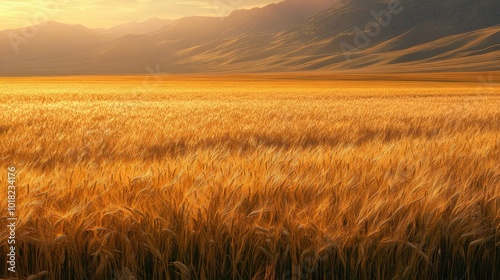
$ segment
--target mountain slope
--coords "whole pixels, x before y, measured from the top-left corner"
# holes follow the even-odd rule
[[[24,29],[0,31],[0,74],[5,75],[13,74],[16,75],[34,75],[67,74],[69,70],[75,69],[74,73],[78,73],[78,65],[84,64],[92,55],[92,50],[96,49],[107,43],[110,39],[96,31],[79,25],[74,25],[64,24],[51,21]]]
[[[99,30],[101,33],[112,36],[118,38],[127,35],[136,35],[145,34],[157,31],[168,25],[172,23],[172,20],[162,19],[156,17],[140,22],[131,22],[118,25],[111,27],[111,28]]]
[[[229,48],[224,44],[218,44],[213,49],[207,48],[202,56],[190,51],[185,59],[188,64],[190,60],[200,64],[209,57],[213,60],[226,62],[219,67],[225,71],[233,69],[259,72],[263,71],[348,70],[362,69],[368,71],[372,67],[377,67],[377,71],[432,71],[439,69],[450,71],[460,71],[462,67],[469,70],[496,69],[500,70],[500,66],[493,65],[498,59],[497,47],[500,43],[500,39],[495,35],[490,36],[488,40],[482,40],[484,33],[496,32],[500,22],[500,2],[489,0],[479,2],[472,0],[448,0],[437,2],[426,0],[417,1],[413,0],[389,1],[352,0],[339,2],[312,17],[302,24],[291,27],[284,32],[254,40],[246,35],[240,42],[257,41],[251,48],[246,48],[241,43],[236,56],[233,47]],[[484,51],[466,52],[461,48],[473,41],[482,41],[478,45]],[[444,63],[444,60],[461,62],[455,66],[451,63]],[[438,63],[443,63],[443,67],[437,67]],[[426,67],[414,67],[419,64]],[[434,59],[431,64],[427,59]]]
[[[148,74],[147,68],[160,66],[162,71],[170,73],[306,71],[413,72],[420,71],[475,71],[500,70],[499,58],[500,34],[500,1],[448,0],[437,2],[429,0],[381,0],[377,1],[361,0],[287,0],[283,2],[256,9],[236,11],[224,18],[208,17],[188,17],[173,21],[156,31],[145,34],[127,35],[113,39],[99,32],[79,26],[64,25],[53,23],[40,27],[40,31],[17,54],[13,53],[6,36],[19,31],[0,31],[0,75],[121,74],[125,73]]]

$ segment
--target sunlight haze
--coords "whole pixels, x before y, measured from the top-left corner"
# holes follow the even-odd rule
[[[80,24],[93,28],[108,27],[130,21],[141,21],[153,17],[158,17],[168,19],[174,19],[187,16],[201,15],[206,16],[226,16],[233,10],[264,6],[274,2],[280,2],[280,0],[189,0],[185,1],[173,0],[92,0],[81,1],[71,0],[43,1],[27,0],[23,1],[13,0],[0,0],[0,15],[1,21],[0,30],[23,27],[37,24],[46,20],[50,20],[73,24]]]

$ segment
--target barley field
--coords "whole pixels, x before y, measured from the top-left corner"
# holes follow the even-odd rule
[[[334,79],[330,77],[164,77],[132,77],[0,78],[0,149],[3,222],[7,217],[7,166],[15,166],[17,171],[16,230],[17,273],[7,271],[7,227],[0,227],[0,279],[244,279],[261,280],[302,279],[500,279],[500,86],[494,83],[480,84],[475,77],[450,82],[448,78],[427,82],[416,76],[411,79]]]

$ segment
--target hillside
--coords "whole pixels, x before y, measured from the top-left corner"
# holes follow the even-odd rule
[[[168,22],[156,19],[140,23],[130,23],[115,27],[115,37],[103,31],[92,30],[79,25],[69,25],[51,22],[34,28],[34,36],[22,36],[24,30],[8,30],[0,32],[0,75],[129,74],[148,74],[146,68],[160,66],[163,72],[178,73],[322,71],[391,72],[466,71],[500,70],[497,61],[500,56],[500,2],[491,0],[481,1],[465,0],[436,2],[428,0],[375,1],[361,0],[288,0],[265,7],[235,11],[226,17],[188,17]],[[120,32],[129,34],[118,36]]]

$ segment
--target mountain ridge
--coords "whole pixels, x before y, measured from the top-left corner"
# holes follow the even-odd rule
[[[0,75],[67,75],[90,74],[148,74],[145,69],[160,65],[165,72],[172,73],[262,72],[311,71],[386,71],[390,72],[451,71],[471,71],[500,70],[495,64],[500,56],[500,2],[486,0],[479,3],[471,0],[444,0],[437,4],[429,0],[372,1],[364,0],[287,0],[267,7],[235,11],[226,17],[188,17],[170,21],[166,25],[147,33],[129,34],[116,37],[78,25],[68,25],[51,22],[37,27],[36,35],[26,41],[21,40],[12,45],[12,34],[22,34],[22,30],[0,31]],[[162,19],[151,19],[150,22],[165,23]],[[18,53],[12,51],[12,46],[18,47]]]

